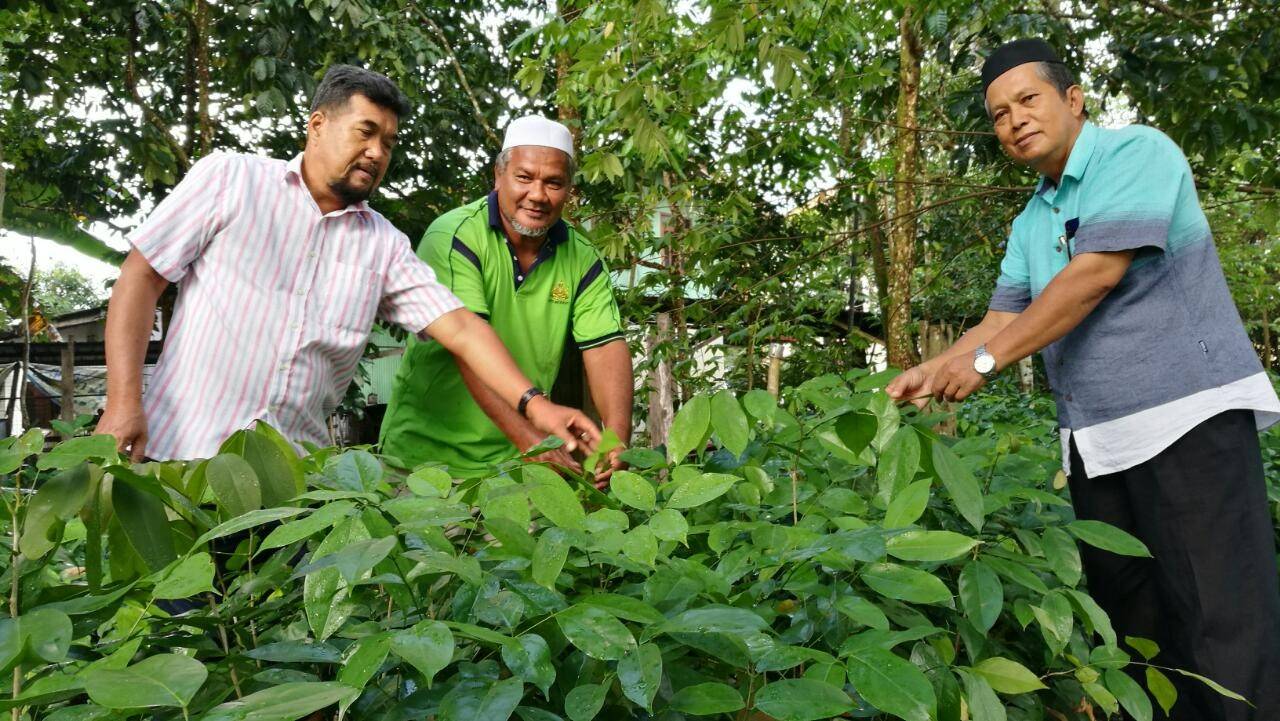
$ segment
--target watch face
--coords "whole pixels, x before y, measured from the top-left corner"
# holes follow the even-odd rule
[[[974,367],[977,372],[984,375],[992,372],[995,367],[995,360],[993,356],[987,354],[976,357],[974,364]]]

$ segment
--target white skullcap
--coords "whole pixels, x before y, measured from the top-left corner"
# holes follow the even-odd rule
[[[536,115],[528,115],[512,121],[507,127],[502,149],[506,150],[513,147],[527,145],[548,147],[561,150],[573,158],[574,154],[572,134],[564,124]]]

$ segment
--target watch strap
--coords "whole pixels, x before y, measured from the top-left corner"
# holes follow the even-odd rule
[[[545,392],[535,386],[525,391],[519,400],[517,406],[517,410],[520,415],[527,418],[527,407],[529,402],[534,398],[540,396],[545,396]]]

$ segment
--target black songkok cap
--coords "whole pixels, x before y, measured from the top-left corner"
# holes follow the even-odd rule
[[[982,89],[984,95],[992,82],[1006,72],[1025,63],[1044,62],[1063,64],[1056,52],[1046,41],[1036,38],[1028,38],[1016,40],[1003,44],[987,57],[982,68]]]

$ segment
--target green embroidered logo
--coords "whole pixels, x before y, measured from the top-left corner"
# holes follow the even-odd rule
[[[558,280],[555,284],[551,291],[550,296],[551,301],[557,303],[569,303],[569,292],[567,287],[563,280]]]

